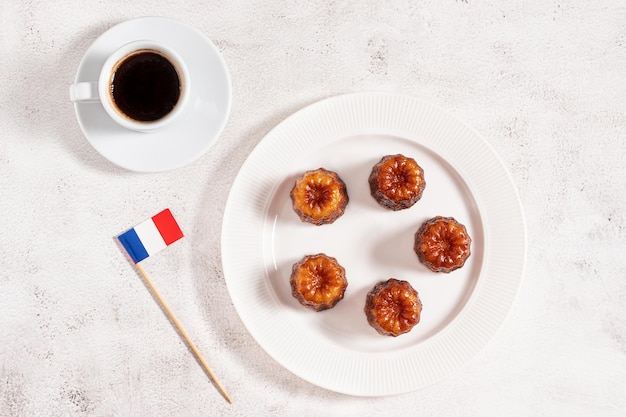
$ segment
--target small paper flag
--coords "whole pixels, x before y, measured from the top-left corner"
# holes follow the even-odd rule
[[[181,230],[169,209],[166,209],[157,214],[117,237],[134,262],[137,263],[155,254],[184,236]]]

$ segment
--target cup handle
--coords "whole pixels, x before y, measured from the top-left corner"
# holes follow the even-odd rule
[[[69,90],[70,96],[70,100],[74,102],[77,101],[99,101],[98,84],[95,82],[82,82],[71,85]]]

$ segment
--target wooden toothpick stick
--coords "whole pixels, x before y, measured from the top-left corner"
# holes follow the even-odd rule
[[[163,310],[177,329],[184,340],[192,351],[203,368],[222,395],[228,402],[232,404],[232,400],[223,387],[201,354],[169,307],[167,305],[155,287],[143,268],[139,263],[134,263],[137,269],[161,306]]]

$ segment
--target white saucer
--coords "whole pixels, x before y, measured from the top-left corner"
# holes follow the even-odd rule
[[[156,172],[174,169],[194,161],[205,153],[222,132],[227,121],[231,105],[231,83],[227,67],[216,46],[199,30],[175,20],[159,17],[145,17],[126,21],[107,30],[90,46],[79,66],[75,82],[96,81],[101,67],[108,56],[121,46],[134,40],[147,39],[159,41],[176,50],[188,66],[191,83],[191,92],[187,109],[176,121],[160,130],[148,133],[131,131],[120,126],[109,117],[99,102],[75,102],[75,109],[80,126],[91,145],[105,158],[126,169],[142,172]]]

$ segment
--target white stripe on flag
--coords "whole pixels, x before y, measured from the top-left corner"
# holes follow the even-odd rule
[[[167,246],[164,241],[161,235],[152,219],[149,219],[145,221],[134,227],[135,231],[137,234],[147,252],[151,256],[163,249]]]

